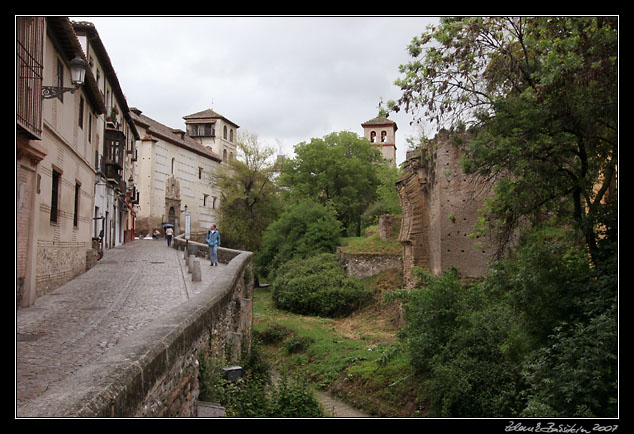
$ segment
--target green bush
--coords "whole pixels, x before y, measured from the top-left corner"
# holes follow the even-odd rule
[[[522,397],[518,392],[523,386],[521,374],[521,365],[516,364],[503,353],[502,346],[508,335],[513,319],[505,305],[497,304],[481,309],[473,306],[469,300],[463,319],[439,354],[434,357],[431,372],[431,378],[425,383],[430,393],[433,410],[439,415],[453,417],[511,417],[518,414],[523,405]]]
[[[293,331],[288,327],[281,324],[275,323],[273,324],[269,324],[264,330],[260,331],[254,331],[254,336],[258,339],[264,344],[275,344],[281,342]]]
[[[323,253],[305,259],[297,258],[284,264],[276,273],[276,277],[272,284],[273,290],[272,297],[276,307],[296,314],[330,317],[340,317],[348,315],[368,303],[373,297],[372,292],[368,290],[357,280],[346,275],[345,271],[334,254]]]
[[[585,304],[596,293],[592,288],[591,269],[587,253],[580,244],[576,243],[566,231],[546,231],[534,233],[526,239],[521,247],[508,258],[495,264],[489,279],[491,288],[500,293],[505,294],[508,302],[516,312],[523,330],[522,339],[526,341],[527,348],[538,347],[544,343],[558,324],[580,316]]]
[[[448,417],[613,417],[617,415],[618,333],[616,263],[606,263],[602,269],[590,268],[586,254],[565,231],[549,231],[529,236],[514,254],[492,267],[490,275],[479,283],[469,284],[461,281],[454,269],[439,276],[423,275],[418,289],[396,293],[405,303],[405,326],[400,334],[408,345],[412,365],[425,377],[433,415]]]
[[[306,336],[292,336],[284,341],[283,346],[288,354],[292,354],[296,353],[303,352],[308,349],[308,348],[314,341],[314,339]]]
[[[286,377],[282,377],[272,397],[269,412],[269,417],[283,417],[304,418],[319,417],[323,416],[322,409],[318,401],[313,395],[307,385],[297,380],[293,381],[289,381]]]
[[[446,417],[508,417],[515,414],[521,406],[517,394],[520,377],[519,367],[507,359],[501,348],[507,337],[513,321],[510,309],[506,306],[495,302],[481,284],[463,284],[455,270],[450,270],[439,276],[424,275],[421,287],[409,294],[405,317],[407,324],[402,333],[409,345],[412,366],[427,377],[425,384],[430,394],[432,415]]]
[[[245,361],[244,375],[234,382],[226,380],[221,366],[202,354],[199,359],[200,371],[199,379],[200,389],[199,400],[218,403],[226,409],[225,416],[243,418],[266,417],[274,418],[281,417],[319,417],[323,415],[320,404],[313,396],[311,390],[306,383],[297,379],[291,380],[284,376],[276,384],[272,384],[268,365],[263,361],[258,344],[252,346],[252,350]]]
[[[437,277],[429,275],[421,275],[424,287],[413,291],[409,296],[409,300],[405,307],[405,316],[406,324],[401,333],[406,336],[409,343],[412,363],[415,368],[420,371],[425,371],[429,370],[436,354],[441,353],[446,343],[450,340],[459,324],[460,317],[464,314],[465,308],[466,291],[461,284],[457,272],[452,269]]]

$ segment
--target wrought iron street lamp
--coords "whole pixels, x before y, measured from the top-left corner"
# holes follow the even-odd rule
[[[70,88],[54,86],[42,86],[42,99],[48,99],[57,97],[68,91],[73,93],[83,85],[85,77],[85,73],[88,65],[79,55],[70,61],[71,77],[71,81],[75,88]]]

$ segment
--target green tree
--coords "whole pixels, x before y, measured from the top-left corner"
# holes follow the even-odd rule
[[[551,338],[551,345],[547,345],[532,354],[525,364],[523,373],[530,387],[527,391],[528,401],[521,417],[616,417],[618,412],[618,326],[616,304],[612,304],[611,309],[584,322],[565,323],[555,329]]]
[[[402,174],[400,169],[396,167],[382,164],[377,166],[377,174],[379,181],[376,191],[376,199],[364,212],[362,216],[363,223],[365,227],[377,223],[379,216],[388,213],[394,215],[401,215],[401,209],[400,200],[396,188],[396,183],[400,178]]]
[[[470,17],[466,18],[443,18],[438,27],[430,27],[420,36],[413,39],[408,51],[414,60],[399,69],[404,76],[395,82],[404,91],[399,101],[389,103],[392,110],[404,109],[425,118],[441,127],[468,125],[471,133],[465,144],[466,170],[497,178],[496,199],[489,204],[488,218],[502,234],[508,235],[521,224],[539,224],[544,215],[562,217],[579,230],[595,266],[613,255],[617,236],[617,186],[618,79],[617,75],[618,31],[616,17]]]
[[[328,207],[309,200],[304,200],[286,207],[277,220],[269,225],[263,235],[263,245],[260,251],[256,253],[255,261],[259,271],[263,276],[268,276],[283,264],[297,256],[304,258],[319,253],[333,253],[339,243],[342,225],[336,218],[333,211]]]
[[[495,264],[488,280],[491,286],[497,292],[505,294],[506,300],[516,313],[516,321],[521,324],[522,332],[519,345],[532,349],[537,348],[544,343],[560,323],[580,318],[583,313],[582,306],[591,300],[596,290],[592,285],[593,277],[587,254],[583,251],[581,243],[574,241],[566,231],[551,231],[544,233],[537,232],[528,237],[521,247],[508,258]]]
[[[431,411],[434,416],[451,417],[510,417],[522,410],[522,401],[518,392],[521,387],[520,364],[507,357],[502,348],[514,324],[513,310],[492,295],[484,285],[463,283],[455,269],[451,269],[436,277],[424,272],[419,286],[405,296],[405,316],[406,324],[400,335],[408,345],[412,366],[425,375],[425,385],[430,395]]]
[[[342,222],[346,230],[360,233],[360,216],[376,198],[376,189],[380,182],[377,172],[377,166],[381,161],[381,155],[368,141],[354,133],[345,131],[330,134],[322,138],[313,138],[309,143],[303,142],[295,146],[296,158],[284,161],[279,180],[280,185],[288,188],[291,196],[300,199],[310,199],[320,203],[332,205],[336,211],[338,220]]]
[[[465,171],[496,180],[495,195],[484,211],[490,226],[508,239],[517,228],[524,229],[521,246],[505,260],[498,262],[483,283],[466,293],[455,281],[434,280],[408,307],[414,315],[408,335],[417,365],[428,369],[430,394],[435,408],[444,415],[492,415],[503,408],[508,415],[574,417],[615,416],[617,399],[617,268],[616,264],[617,218],[617,127],[618,92],[617,69],[617,19],[612,17],[443,18],[438,27],[432,27],[411,42],[410,53],[415,59],[400,69],[406,75],[397,81],[404,95],[390,106],[395,110],[405,109],[438,125],[466,132],[455,136],[463,146]]]
[[[503,302],[512,313],[512,327],[502,349],[509,359],[521,365],[525,388],[522,394],[527,400],[522,416],[559,417],[613,417],[617,414],[618,346],[618,325],[616,283],[616,258],[603,264],[607,269],[600,270],[591,266],[587,253],[580,247],[581,243],[567,230],[549,230],[532,234],[512,256],[496,264],[487,280],[491,293],[504,294]]]
[[[223,237],[223,245],[229,245],[235,248],[253,251],[259,250],[261,244],[262,233],[270,223],[276,219],[279,214],[280,204],[278,188],[274,181],[275,166],[271,159],[273,152],[272,148],[261,147],[256,136],[252,134],[245,133],[238,135],[237,146],[238,155],[236,159],[229,160],[226,167],[222,167],[212,175],[214,184],[221,189],[221,197],[218,213],[218,225]]]

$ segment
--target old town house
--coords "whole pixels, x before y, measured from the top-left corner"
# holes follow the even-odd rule
[[[135,183],[134,162],[137,156],[136,143],[139,137],[135,124],[131,120],[129,109],[114,68],[97,30],[93,24],[88,22],[74,22],[73,27],[88,59],[90,71],[95,78],[100,93],[105,105],[105,113],[99,118],[94,126],[98,138],[94,154],[94,165],[96,170],[94,208],[93,237],[100,239],[102,248],[106,249],[118,246],[135,238],[136,205],[139,197]]]
[[[100,181],[97,172],[102,170],[96,155],[103,155],[107,135],[106,116],[116,100],[118,110],[125,115],[127,106],[121,102],[121,89],[114,90],[112,99],[108,100],[108,88],[112,93],[113,80],[106,76],[111,88],[103,80],[109,69],[103,65],[100,71],[98,57],[88,38],[80,39],[68,17],[51,16],[45,17],[17,16],[15,21],[16,39],[16,294],[17,306],[31,306],[36,298],[53,290],[74,277],[86,271],[95,261],[93,242],[97,214],[95,196],[95,183]],[[127,200],[131,185],[120,183],[126,177],[126,161],[122,162],[113,177],[123,198]],[[125,132],[120,150],[129,151],[134,143],[134,130],[128,122],[114,129]],[[129,160],[132,154],[123,153]],[[130,215],[126,210],[124,220]]]
[[[184,117],[186,124],[186,131],[164,125],[150,118],[137,109],[132,107],[132,116],[141,137],[138,143],[138,157],[136,162],[137,184],[140,196],[137,218],[137,230],[140,236],[151,234],[155,230],[162,232],[166,224],[173,225],[177,233],[183,233],[185,229],[185,212],[191,216],[191,231],[196,232],[208,229],[211,224],[216,222],[216,211],[219,205],[220,192],[213,182],[213,173],[222,165],[235,156],[237,125],[211,110],[207,110]]]

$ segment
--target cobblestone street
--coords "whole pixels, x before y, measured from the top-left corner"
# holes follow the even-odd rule
[[[202,282],[192,282],[184,258],[184,252],[168,247],[164,240],[139,240],[106,251],[104,258],[91,269],[49,294],[38,298],[32,307],[16,310],[16,404],[18,417],[22,406],[27,405],[29,401],[43,394],[51,385],[68,377],[81,367],[96,360],[124,338],[184,301],[192,295],[212,285],[214,276],[224,266],[210,267],[207,260],[201,259]]]

